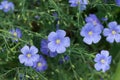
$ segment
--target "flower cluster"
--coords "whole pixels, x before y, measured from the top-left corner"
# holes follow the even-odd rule
[[[97,15],[91,14],[90,13],[89,17],[86,17],[85,21],[87,22],[83,28],[82,29],[80,33],[80,35],[84,37],[83,41],[87,44],[91,45],[93,43],[98,43],[100,41],[101,37],[100,35],[103,30],[103,35],[108,38],[105,39],[110,43],[113,43],[114,41],[114,39],[117,43],[120,42],[120,33],[119,35],[120,31],[120,26],[119,24],[118,26],[116,21],[109,22],[108,25],[109,28],[104,28],[104,30],[102,25],[96,16]]]
[[[93,43],[98,43],[100,41],[101,37],[100,35],[102,31],[103,27],[100,23],[100,22],[96,16],[95,14],[91,14],[87,17],[85,18],[87,19],[85,19],[87,23],[85,25],[82,29],[80,33],[80,35],[84,37],[83,41],[87,44],[91,45]]]
[[[5,0],[1,2],[0,6],[0,10],[3,10],[5,12],[13,11],[14,9],[14,4],[11,2],[7,2],[9,1]]]
[[[51,32],[48,36],[48,40],[46,39],[42,39],[41,42],[40,47],[41,45],[40,51],[44,54],[50,57],[54,57],[58,55],[56,54],[64,53],[66,51],[66,47],[69,47],[70,45],[70,41],[69,37],[65,37],[66,33],[64,30],[58,30],[55,32]],[[24,66],[29,66],[35,68],[36,70],[41,72],[42,71],[46,70],[47,68],[47,63],[45,59],[44,59],[42,55],[36,54],[38,53],[38,49],[34,46],[30,46],[30,47],[26,45],[21,49],[21,51],[22,55],[21,53],[18,58],[19,58],[20,63],[26,65]],[[15,38],[17,37],[20,38],[21,38],[21,30],[19,29],[14,30],[14,29],[9,32],[12,34],[14,40],[14,37],[17,42],[19,40]],[[68,57],[65,57],[66,60]]]
[[[25,65],[26,66],[30,66],[34,68],[38,71],[43,71],[47,69],[47,65],[46,60],[41,56],[43,55],[38,55],[37,52],[38,54],[38,49],[34,46],[28,47],[30,46],[25,45],[21,50],[21,53],[23,53],[19,55],[19,59],[20,63]]]
[[[96,16],[97,15],[91,14],[89,16],[85,18],[86,23],[87,22],[83,28],[82,29],[80,33],[80,35],[84,37],[83,41],[87,44],[91,45],[93,43],[98,43],[100,41],[101,37],[101,35],[100,35],[103,30],[103,36],[105,36],[107,41],[110,43],[111,43],[115,42],[113,41],[120,42],[120,26],[119,24],[118,26],[116,21],[109,22],[108,24],[108,28],[104,28],[104,30],[102,25]],[[110,66],[109,66],[111,62],[112,58],[113,57],[109,56],[109,52],[106,50],[102,50],[100,55],[100,53],[97,54],[94,60],[96,63],[94,66],[97,71],[103,70],[101,71],[105,72],[108,70],[109,70]]]
[[[108,69],[109,71],[110,66],[108,66],[112,63],[111,62],[112,57],[110,55],[109,57],[109,52],[106,50],[102,50],[101,53],[98,53],[95,58],[94,60],[96,63],[94,66],[97,71],[103,70],[101,71],[106,72]]]
[[[78,6],[79,7],[79,11],[80,9],[81,11],[86,9],[86,5],[88,4],[88,0],[69,0],[70,5],[71,7],[75,7]]]

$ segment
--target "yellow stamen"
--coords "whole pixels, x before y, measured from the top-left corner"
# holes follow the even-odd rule
[[[58,40],[57,38],[56,43],[59,44],[60,42],[59,38]]]
[[[101,59],[101,63],[104,64],[105,62],[105,60],[103,59]]]
[[[31,54],[27,54],[27,57],[30,58],[31,56]]]
[[[87,33],[91,36],[93,33],[94,32],[90,31]]]
[[[15,36],[17,36],[17,33],[15,32],[12,34]]]
[[[3,8],[8,9],[8,5],[7,5]]]
[[[39,67],[43,65],[39,62],[40,63],[37,63],[38,68]]]
[[[113,30],[112,33],[113,35],[116,34],[116,31]]]

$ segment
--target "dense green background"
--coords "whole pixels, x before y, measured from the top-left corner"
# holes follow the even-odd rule
[[[108,0],[108,3],[104,3],[104,0],[89,0],[89,3],[86,10],[82,12],[83,11],[78,11],[78,8],[72,8],[68,2],[68,0],[8,0],[11,1],[15,4],[15,8],[14,12],[5,13],[2,11],[0,11],[0,80],[99,80],[103,78],[105,80],[120,80],[119,78],[120,68],[119,70],[120,63],[117,69],[117,65],[120,58],[120,44],[118,43],[109,44],[105,39],[103,36],[102,39],[98,44],[94,44],[89,46],[85,44],[82,40],[83,39],[80,35],[80,31],[81,29],[85,24],[85,17],[91,13],[93,13],[97,15],[104,27],[107,27],[108,22],[113,21],[117,21],[120,25],[120,7],[116,6],[114,1],[110,0]],[[39,49],[39,54],[43,54],[40,51],[40,43],[41,39],[46,39],[48,34],[52,31],[56,31],[56,25],[55,18],[52,14],[57,11],[58,15],[60,28],[66,31],[71,40],[71,45],[67,50],[65,53],[61,54],[54,58],[50,58],[46,56],[43,56],[46,58],[48,65],[48,69],[44,72],[41,73],[36,71],[30,67],[26,67],[22,64],[19,63],[18,56],[20,54],[20,50],[25,44],[34,45]],[[112,61],[110,70],[105,73],[99,72],[95,70],[94,65],[95,64],[93,60],[94,60],[95,55],[102,50],[106,50],[110,51],[110,55],[112,55]],[[23,36],[22,37],[19,41],[20,42],[16,43],[12,42],[11,38],[12,38],[9,32],[9,30],[13,29],[14,28],[20,28],[22,31]],[[64,63],[65,64],[59,64],[59,59],[65,55],[69,55],[70,56],[70,60],[69,61]],[[108,21],[105,22],[100,20],[103,17],[107,17]],[[40,16],[39,20],[35,18],[36,15]]]

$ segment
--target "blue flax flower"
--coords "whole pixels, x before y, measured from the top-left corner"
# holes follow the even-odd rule
[[[113,43],[115,39],[116,42],[120,42],[120,33],[119,35],[120,31],[120,25],[117,25],[117,22],[115,21],[111,22],[108,24],[108,26],[110,28],[105,28],[103,31],[103,35],[107,37],[106,40],[111,43]]]
[[[30,46],[25,45],[21,50],[22,54],[19,55],[19,60],[22,65],[24,63],[25,66],[33,66],[33,63],[39,59],[39,55],[35,53],[38,53],[38,49],[34,46],[28,47]]]
[[[83,10],[87,9],[86,8],[87,3],[88,5],[88,0],[69,0],[69,2],[71,5],[69,6],[74,7],[75,7],[79,6],[80,8],[78,9]]]
[[[84,37],[83,41],[87,44],[91,45],[93,43],[98,43],[100,41],[101,37],[100,35],[101,31],[98,27],[93,27],[95,26],[91,23],[87,23],[82,29],[80,33],[80,35]]]
[[[47,68],[47,63],[45,59],[44,59],[42,55],[40,55],[38,60],[34,62],[33,68],[37,69],[36,70],[41,72],[42,71],[46,70]]]
[[[87,23],[91,23],[96,27],[97,27],[102,30],[103,28],[103,27],[100,22],[96,15],[94,14],[89,14],[89,16],[85,18],[85,20]]]
[[[48,45],[49,41],[46,39],[42,39],[41,42],[41,46],[40,51],[44,54],[48,56],[53,57],[57,56],[57,52],[51,52],[48,47]]]
[[[18,38],[19,40],[22,36],[22,33],[20,29],[18,28],[10,30],[10,34],[11,32],[13,39],[12,37],[13,41],[14,41],[18,42]]]
[[[6,0],[2,1],[0,6],[0,10],[4,10],[2,11],[7,12],[11,10],[12,12],[14,9],[14,4],[11,2],[7,2],[9,1]]]
[[[70,45],[70,38],[69,37],[65,37],[66,33],[64,30],[57,30],[56,32],[52,32],[48,35],[48,39],[49,43],[48,44],[48,48],[49,48],[51,52],[55,52],[56,51],[58,53],[64,53],[66,51],[66,47],[69,47]]]
[[[101,71],[106,72],[108,69],[109,71],[110,66],[109,66],[111,63],[112,58],[113,57],[109,56],[109,52],[106,50],[102,50],[101,53],[98,53],[95,58],[94,60],[96,63],[94,66],[97,71],[103,70]]]
[[[120,6],[120,0],[115,0],[117,6]]]

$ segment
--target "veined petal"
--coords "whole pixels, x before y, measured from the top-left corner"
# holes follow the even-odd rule
[[[92,43],[92,39],[90,38],[86,38],[86,36],[83,40],[85,43],[91,45]]]
[[[34,62],[39,60],[39,55],[37,54],[33,55],[31,55],[33,56],[29,59]]]
[[[61,37],[62,36],[63,38],[66,34],[67,33],[63,30],[58,30],[56,31],[57,35]]]
[[[117,26],[117,22],[115,21],[113,21],[108,24],[109,28],[113,29],[113,28]]]
[[[96,63],[94,66],[97,71],[100,71],[102,69],[100,64]]]
[[[98,43],[100,41],[101,37],[100,35],[95,35],[93,38],[93,43]]]
[[[26,44],[21,50],[21,52],[25,55],[29,52],[29,48]]]
[[[56,50],[58,54],[59,53],[63,53],[67,50],[66,49],[64,46],[60,45],[61,46],[58,46]]]
[[[110,69],[110,66],[107,64],[106,66],[105,64],[103,68],[102,66],[102,71],[105,72]]]
[[[98,54],[97,54],[94,60],[95,62],[99,62],[100,60],[100,56],[102,55]]]
[[[70,45],[70,38],[69,37],[65,37],[62,44],[66,47],[69,47]]]
[[[103,35],[105,36],[109,36],[107,35],[111,34],[110,29],[106,28],[103,30]]]
[[[120,42],[120,34],[116,34],[115,36],[115,40],[116,42]]]
[[[57,47],[56,46],[55,42],[52,41],[48,43],[48,47],[51,52],[55,52]]]
[[[31,46],[30,48],[30,52],[31,54],[35,54],[38,53],[38,49],[34,46]]]
[[[110,56],[109,55],[109,52],[106,50],[102,50],[101,53],[103,55],[106,57]]]
[[[24,65],[27,66],[33,66],[33,61],[32,61],[29,59],[26,60],[28,61],[25,61]]]
[[[108,36],[106,39],[108,42],[113,43],[114,41],[114,37],[112,36]]]
[[[19,57],[18,57],[21,64],[26,62],[27,60],[25,56],[26,55],[21,55],[23,54],[19,55]]]
[[[50,41],[54,41],[57,35],[55,32],[51,32],[48,36],[48,40]]]

